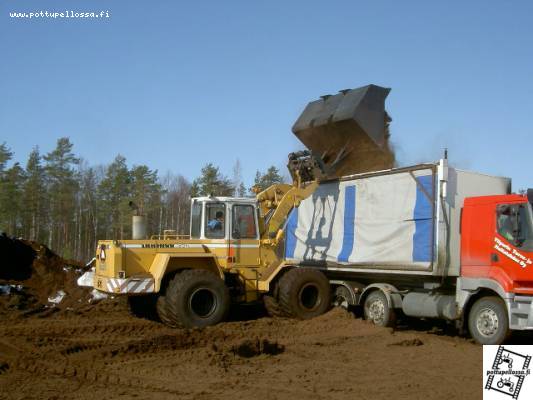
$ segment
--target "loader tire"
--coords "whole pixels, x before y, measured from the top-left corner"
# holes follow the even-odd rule
[[[329,308],[331,304],[331,291],[329,281],[323,273],[315,269],[302,267],[290,270],[283,275],[279,282],[279,301],[281,309],[285,315],[299,319],[309,319],[325,313]]]
[[[161,322],[168,326],[172,327],[176,327],[176,324],[170,316],[167,310],[167,307],[166,296],[162,295],[160,295],[157,300],[156,304],[156,308],[157,314]]]
[[[171,319],[175,326],[184,328],[203,327],[213,325],[218,323],[225,319],[229,310],[230,300],[229,291],[222,279],[211,272],[206,270],[185,270],[177,275],[171,280],[167,289],[165,298],[167,316]]]
[[[150,294],[148,295],[128,296],[128,306],[130,313],[134,316],[140,318],[148,319],[152,320],[155,319],[156,313],[155,309],[157,298],[155,295]]]
[[[264,297],[263,295],[263,302],[267,313],[270,317],[277,318],[284,317],[285,315],[278,301],[275,297],[269,295],[265,295]]]
[[[480,344],[485,345],[498,345],[503,343],[510,335],[507,311],[505,304],[499,297],[493,296],[487,296],[479,299],[474,303],[468,315],[468,325],[469,331],[473,339]]]

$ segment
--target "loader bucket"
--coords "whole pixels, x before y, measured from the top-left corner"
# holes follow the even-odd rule
[[[293,132],[306,147],[316,156],[321,157],[326,167],[327,178],[333,178],[358,173],[387,169],[394,167],[394,155],[388,145],[388,125],[391,120],[384,108],[385,101],[390,89],[372,85],[349,90],[344,90],[334,95],[321,96],[321,99],[309,103],[292,128]]]

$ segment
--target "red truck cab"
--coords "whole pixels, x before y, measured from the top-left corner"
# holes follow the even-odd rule
[[[465,198],[461,221],[461,276],[458,283],[458,289],[467,291],[478,299],[466,313],[476,313],[468,318],[470,331],[474,330],[483,336],[491,337],[498,331],[506,335],[511,330],[533,330],[533,215],[531,190],[530,196],[513,194],[509,195],[485,196]],[[508,329],[500,329],[504,326]]]

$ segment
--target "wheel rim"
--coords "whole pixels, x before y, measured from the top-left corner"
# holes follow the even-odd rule
[[[367,314],[368,319],[374,322],[374,324],[378,324],[383,323],[385,316],[385,305],[381,299],[374,299],[369,302],[367,309]]]
[[[337,289],[332,303],[334,307],[339,307],[343,308],[348,309],[350,304],[349,301],[349,294],[345,292],[345,291],[341,289]]]
[[[320,297],[319,288],[313,283],[308,283],[301,288],[299,292],[299,302],[302,307],[307,310],[311,311],[319,307],[321,301]]]
[[[347,298],[342,295],[336,295],[333,302],[333,306],[347,309],[349,305]]]
[[[192,312],[197,316],[201,318],[207,318],[211,316],[215,311],[217,307],[217,298],[214,292],[207,288],[197,288],[191,295],[189,301],[189,306]]]
[[[483,308],[479,313],[476,320],[476,326],[479,333],[485,337],[489,337],[493,336],[498,332],[499,324],[498,315],[493,309],[489,308]]]

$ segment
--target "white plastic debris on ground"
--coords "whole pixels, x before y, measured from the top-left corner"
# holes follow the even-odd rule
[[[95,272],[95,268],[93,267],[88,271],[78,278],[77,281],[78,286],[94,287],[93,286],[93,280]]]
[[[9,295],[13,292],[20,292],[23,288],[23,286],[21,285],[5,284],[7,285],[0,285],[0,295]]]
[[[77,281],[77,285],[84,287],[93,287],[93,282],[95,271],[95,267],[92,268],[79,277]],[[109,297],[109,295],[99,290],[94,289],[91,293],[91,297],[88,301],[91,303],[100,301]],[[92,260],[87,264],[89,265],[94,261]]]
[[[48,297],[48,301],[53,304],[58,304],[63,300],[66,295],[66,294],[63,290],[59,290],[56,294],[56,295],[52,297]]]
[[[93,290],[91,293],[92,298],[89,301],[90,303],[99,301],[105,299],[109,297],[109,295],[105,293],[95,289],[93,289]]]

